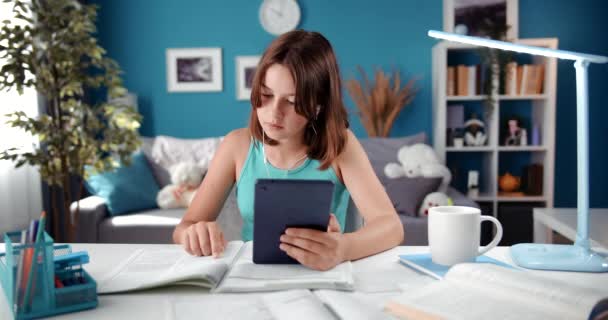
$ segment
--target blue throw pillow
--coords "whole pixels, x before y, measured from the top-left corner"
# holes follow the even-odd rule
[[[113,171],[92,175],[86,181],[85,186],[90,193],[96,195],[105,199],[109,212],[112,216],[140,210],[155,208],[157,207],[156,198],[159,188],[157,183],[154,178],[150,167],[143,153],[139,152],[133,155],[130,166],[122,166]]]

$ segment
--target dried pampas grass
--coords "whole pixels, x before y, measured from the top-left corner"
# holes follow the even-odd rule
[[[362,77],[362,83],[355,79],[348,80],[346,83],[346,89],[355,103],[358,109],[358,114],[366,131],[370,137],[387,137],[400,111],[413,100],[418,90],[415,87],[415,79],[410,79],[402,88],[400,74],[396,69],[390,74],[386,74],[378,68],[375,73],[374,83],[371,83],[363,68],[359,66],[358,69]]]

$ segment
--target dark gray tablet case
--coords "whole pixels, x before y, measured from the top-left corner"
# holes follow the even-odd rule
[[[280,237],[288,227],[310,228],[326,232],[329,218],[334,189],[334,183],[329,180],[268,179],[258,179],[255,186],[254,203],[253,262],[259,264],[298,264],[298,262],[279,249]]]

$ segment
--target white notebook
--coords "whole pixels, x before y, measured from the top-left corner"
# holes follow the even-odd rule
[[[129,258],[98,280],[98,292],[102,294],[139,290],[170,285],[191,285],[203,287],[215,292],[246,292],[271,291],[289,289],[333,289],[350,291],[354,289],[352,266],[351,262],[345,262],[327,271],[316,271],[301,265],[264,265],[254,264],[252,260],[253,242],[231,241],[220,258],[191,256],[178,246],[172,248],[154,249],[140,249],[133,253]]]

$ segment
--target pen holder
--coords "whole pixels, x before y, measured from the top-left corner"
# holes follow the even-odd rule
[[[97,307],[96,283],[80,265],[55,271],[54,257],[70,253],[72,248],[68,245],[54,245],[53,240],[45,231],[40,241],[28,244],[18,244],[21,232],[11,232],[4,235],[5,253],[0,253],[0,280],[9,306],[15,319],[32,319]],[[60,282],[70,278],[79,279],[68,286],[56,288],[56,280]]]

